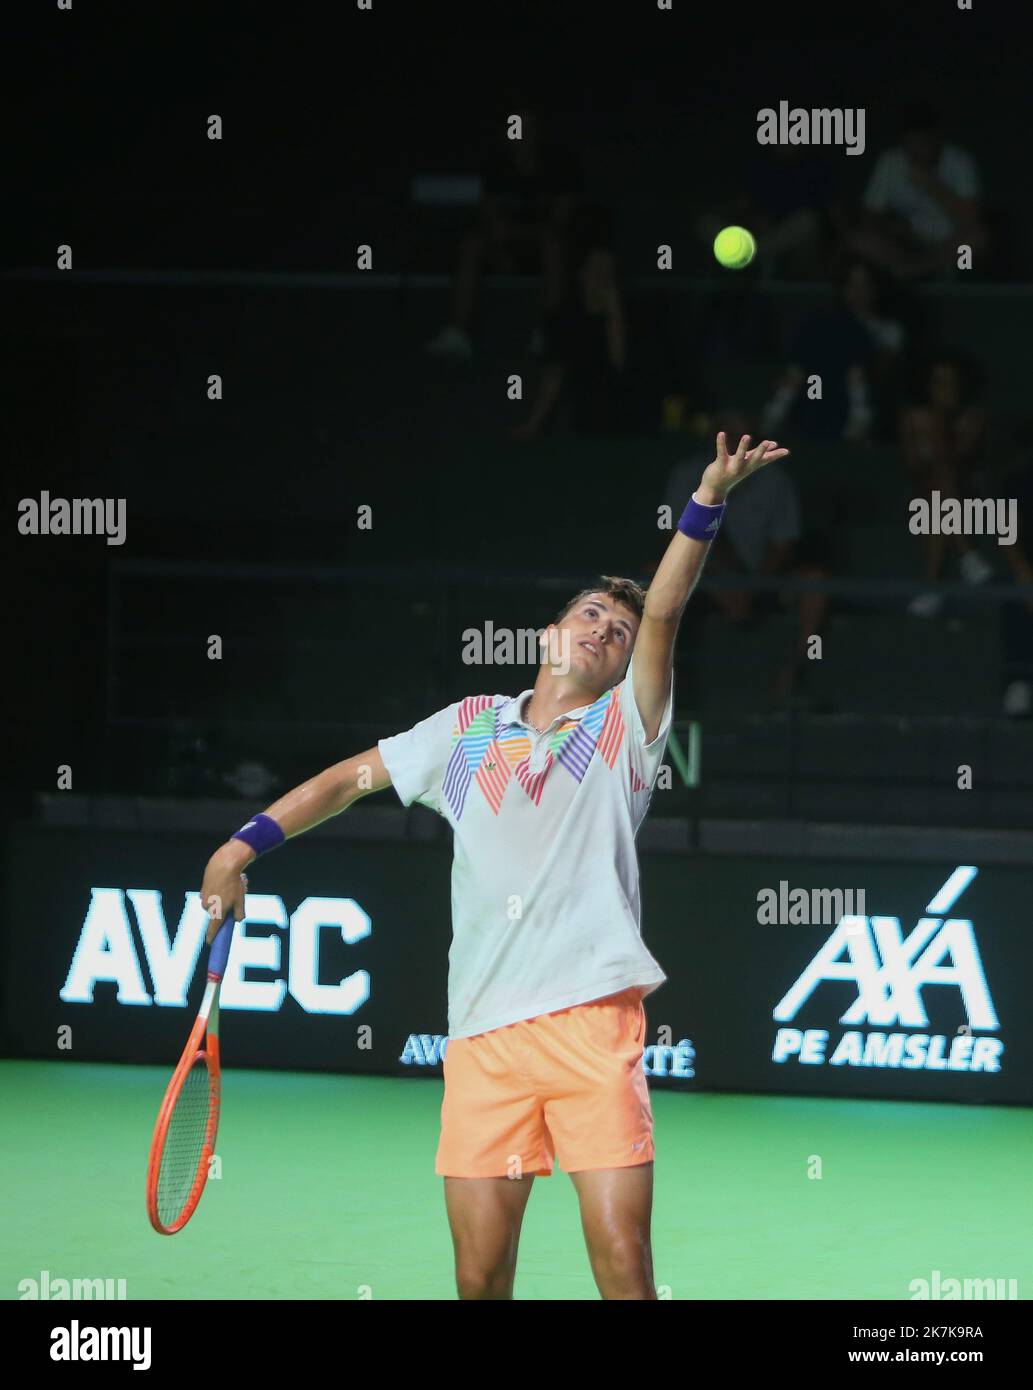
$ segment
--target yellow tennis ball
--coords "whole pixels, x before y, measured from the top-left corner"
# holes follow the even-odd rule
[[[715,257],[722,266],[731,269],[742,269],[751,262],[756,252],[756,243],[752,235],[747,229],[737,226],[729,226],[720,231],[715,239],[713,248]]]

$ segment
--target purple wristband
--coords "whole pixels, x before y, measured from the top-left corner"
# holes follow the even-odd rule
[[[691,496],[678,524],[678,529],[688,537],[704,542],[713,540],[717,534],[723,518],[726,504],[706,505],[697,502]]]
[[[267,815],[260,813],[252,818],[249,822],[231,837],[247,844],[258,856],[282,844],[286,837],[277,822]]]

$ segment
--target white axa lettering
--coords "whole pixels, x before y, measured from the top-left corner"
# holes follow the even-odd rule
[[[771,1060],[780,1064],[794,1058],[800,1065],[999,1072],[1004,1049],[1001,1039],[973,1036],[973,1030],[997,1030],[1000,1026],[980,959],[972,920],[946,915],[979,871],[972,865],[962,865],[954,870],[926,907],[925,915],[905,937],[899,917],[845,915],[772,1012],[775,1021],[787,1026],[824,982],[851,982],[858,993],[837,1021],[850,1027],[831,1049],[828,1029],[784,1026],[777,1030]],[[879,1029],[896,1024],[903,1030],[924,1030],[930,1024],[921,991],[932,985],[955,988],[968,1022],[953,1036],[904,1031],[891,1033],[857,1031],[857,1024]]]

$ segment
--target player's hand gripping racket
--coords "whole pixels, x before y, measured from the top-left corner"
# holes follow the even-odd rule
[[[203,1193],[216,1140],[221,1100],[221,1075],[218,1030],[220,985],[227,961],[235,923],[232,907],[210,948],[207,981],[200,1009],[179,1063],[166,1090],[152,1138],[147,1177],[147,1211],[152,1226],[158,1233],[171,1235],[182,1229],[194,1212]]]

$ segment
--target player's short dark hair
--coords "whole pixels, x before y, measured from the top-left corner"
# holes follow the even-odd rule
[[[616,576],[602,575],[598,584],[582,590],[564,606],[552,621],[558,625],[576,605],[594,594],[602,594],[613,602],[622,604],[635,613],[637,619],[641,620],[644,611],[645,591],[633,580]]]

